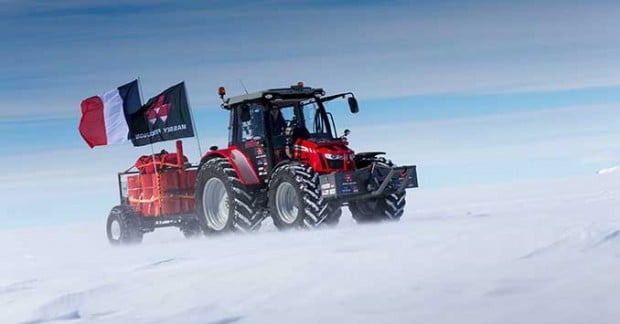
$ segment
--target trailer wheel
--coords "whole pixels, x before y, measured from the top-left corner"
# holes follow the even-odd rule
[[[143,236],[143,232],[141,227],[139,218],[131,207],[126,205],[114,206],[108,217],[106,227],[107,238],[112,245],[138,244],[142,242]]]
[[[324,223],[329,215],[328,204],[320,195],[318,178],[318,174],[309,166],[301,164],[297,165],[286,164],[276,170],[273,175],[269,185],[269,210],[275,226],[280,230],[285,230],[295,228],[301,228],[316,227]]]
[[[357,223],[365,223],[385,221],[398,221],[403,214],[405,205],[405,192],[399,194],[394,193],[382,198],[377,198],[359,201],[353,201],[349,202],[349,209],[353,217]]]
[[[221,233],[239,230],[244,231],[249,231],[257,229],[262,218],[260,214],[256,212],[254,206],[255,200],[240,180],[231,164],[225,158],[213,158],[203,164],[198,172],[196,190],[196,210],[200,224],[205,234]]]

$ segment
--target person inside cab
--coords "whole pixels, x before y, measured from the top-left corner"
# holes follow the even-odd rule
[[[272,134],[275,138],[275,136],[283,135],[286,127],[286,122],[283,116],[279,106],[275,105],[273,105],[271,110],[270,112],[271,120]]]
[[[270,115],[270,120],[272,140],[273,141],[275,164],[287,158],[285,150],[286,141],[285,137],[286,121],[283,116],[280,107],[276,105],[272,105],[269,115]]]

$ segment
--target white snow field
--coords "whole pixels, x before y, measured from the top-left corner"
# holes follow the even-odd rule
[[[620,173],[613,172],[588,177],[500,186],[429,191],[422,188],[409,191],[407,212],[400,223],[357,226],[346,211],[339,227],[333,229],[280,233],[266,222],[259,233],[252,235],[233,235],[208,239],[187,240],[175,229],[158,230],[145,236],[143,245],[121,248],[109,246],[105,237],[105,214],[99,223],[6,231],[0,232],[0,323],[91,322],[108,323],[414,323],[620,323]]]

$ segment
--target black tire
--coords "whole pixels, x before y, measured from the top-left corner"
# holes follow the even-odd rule
[[[368,223],[386,221],[399,221],[404,212],[404,208],[406,203],[405,198],[406,194],[404,191],[399,194],[396,193],[390,194],[384,197],[358,201],[353,201],[349,202],[349,209],[354,219],[357,223]],[[382,164],[389,167],[393,167],[394,165],[390,160],[383,157],[375,157],[377,156],[359,161],[358,167],[370,165],[372,163]]]
[[[231,179],[233,190],[235,194],[235,231],[246,232],[252,232],[257,231],[261,228],[261,223],[264,218],[263,213],[258,205],[258,195],[252,190],[243,185],[237,176]]]
[[[285,164],[277,169],[272,176],[269,186],[269,210],[275,226],[280,230],[285,230],[295,228],[310,228],[319,226],[324,223],[328,216],[330,211],[327,203],[321,196],[319,186],[318,174],[310,166],[303,164]]]
[[[140,219],[132,208],[126,205],[122,205],[113,207],[107,219],[106,230],[107,237],[111,245],[119,245],[138,244],[142,242],[143,236]]]
[[[231,164],[225,158],[213,158],[202,165],[198,173],[196,187],[196,212],[198,216],[198,220],[203,230],[205,235],[235,231],[251,231],[257,229],[262,218],[261,214],[255,211],[255,199],[246,187],[241,182]]]
[[[348,206],[354,220],[358,223],[368,223],[386,221],[399,221],[404,212],[405,203],[405,191],[400,194],[390,194],[384,197],[358,201],[351,201]]]
[[[187,220],[182,223],[179,227],[180,230],[187,239],[190,239],[198,237],[202,235],[203,231],[201,226],[197,219],[190,219],[192,220]]]
[[[330,204],[328,206],[328,211],[327,215],[328,215],[325,219],[324,224],[330,227],[334,227],[338,225],[342,212],[340,205],[335,206]]]

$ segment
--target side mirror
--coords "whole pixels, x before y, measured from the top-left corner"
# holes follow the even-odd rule
[[[348,102],[351,113],[358,113],[359,111],[359,109],[357,101],[354,97],[349,97],[348,100]]]
[[[240,118],[242,122],[245,122],[250,121],[251,117],[250,111],[250,107],[248,105],[244,105],[246,106],[241,107]]]
[[[349,135],[351,131],[349,129],[345,129],[344,131],[344,135],[345,137]]]

